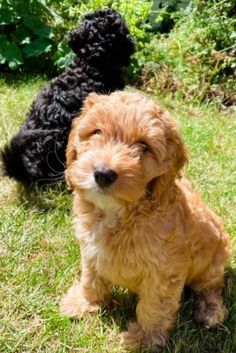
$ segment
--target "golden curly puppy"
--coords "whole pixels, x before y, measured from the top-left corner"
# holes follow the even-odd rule
[[[66,178],[69,186],[74,189],[74,207],[76,235],[80,242],[82,259],[82,274],[80,282],[71,287],[61,302],[61,312],[69,316],[82,316],[97,310],[101,303],[108,302],[111,285],[124,287],[138,294],[139,300],[136,310],[137,320],[129,325],[128,330],[122,334],[123,342],[133,349],[152,347],[155,350],[164,345],[169,331],[174,325],[180,304],[182,291],[185,285],[190,285],[196,293],[198,298],[195,318],[207,327],[212,327],[223,322],[227,314],[221,295],[224,278],[224,267],[230,255],[230,242],[220,220],[203,202],[198,194],[193,192],[190,183],[185,179],[180,177],[180,172],[187,160],[186,148],[177,131],[175,122],[152,101],[137,93],[115,92],[108,96],[91,94],[86,101],[82,114],[74,121],[67,150],[67,165]]]

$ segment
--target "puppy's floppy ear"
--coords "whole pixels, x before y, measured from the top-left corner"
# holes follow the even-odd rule
[[[77,134],[77,128],[79,121],[80,117],[79,117],[75,119],[74,120],[72,124],[71,133],[70,131],[68,142],[66,150],[66,165],[65,178],[69,189],[73,189],[73,185],[70,178],[70,173],[69,169],[72,163],[76,160],[77,154],[78,137]]]
[[[162,162],[167,166],[166,170],[163,174],[156,178],[155,183],[152,184],[152,191],[153,195],[159,199],[165,195],[168,197],[168,189],[170,193],[170,195],[173,194],[173,188],[175,184],[174,182],[176,178],[180,176],[180,172],[188,160],[188,152],[186,146],[183,141],[177,129],[175,121],[167,114],[165,113],[158,117],[162,122],[164,130],[166,142],[166,149],[167,153],[164,161]],[[158,115],[161,114],[159,110]]]
[[[187,148],[182,139],[177,129],[176,123],[170,116],[166,115],[165,116],[166,133],[167,145],[168,157],[170,160],[170,169],[175,175],[175,177],[188,161],[188,153]]]

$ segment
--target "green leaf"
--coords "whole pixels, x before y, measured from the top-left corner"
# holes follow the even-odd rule
[[[26,55],[28,57],[36,57],[44,53],[50,52],[52,46],[49,40],[41,38],[39,38],[30,43],[25,45],[23,49],[23,51]]]
[[[48,38],[52,38],[53,36],[52,28],[43,22],[41,18],[39,16],[35,16],[31,15],[33,16],[26,16],[23,21],[24,25],[32,30],[34,34],[38,35],[40,37]]]
[[[5,36],[0,34],[0,64],[4,64],[6,60],[5,49],[7,45],[8,42],[6,37]]]
[[[9,68],[13,70],[17,69],[19,65],[19,63],[13,59],[14,60],[9,61],[8,64]]]
[[[236,39],[236,31],[232,31],[230,35],[230,39]]]
[[[33,35],[32,30],[28,28],[23,25],[21,25],[16,28],[16,29],[12,34],[12,36],[17,43],[22,44],[26,44],[30,43],[32,35]]]
[[[1,53],[0,51],[0,64],[4,64],[6,61],[6,59]]]
[[[61,69],[63,69],[69,66],[75,57],[75,55],[71,50],[71,52],[62,57],[61,57],[57,60],[55,62],[56,66],[60,68]]]
[[[61,69],[68,67],[75,57],[76,56],[72,51],[65,40],[64,40],[60,42],[57,47],[57,51],[54,53],[53,58],[54,61],[57,67],[58,67]]]
[[[14,69],[18,67],[19,65],[23,63],[23,59],[21,51],[18,47],[14,42],[9,42],[4,35],[0,35],[0,63],[2,64],[6,62],[7,61],[10,68]]]
[[[9,7],[10,8],[6,9],[0,8],[0,25],[4,25],[16,22],[20,17],[18,15],[13,9]]]
[[[6,60],[8,61],[10,69],[11,68],[15,68],[19,66],[19,65],[23,63],[23,59],[22,54],[20,50],[16,44],[14,43],[10,43],[10,41],[6,49]]]
[[[48,15],[54,19],[55,24],[62,24],[64,22],[62,17],[55,11],[53,9],[46,5],[46,1],[42,0],[35,0],[36,3],[42,7],[45,12],[47,12]]]

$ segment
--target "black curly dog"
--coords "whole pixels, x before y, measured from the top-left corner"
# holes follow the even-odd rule
[[[77,56],[65,72],[51,81],[49,85],[43,89],[33,103],[24,123],[19,131],[0,153],[5,174],[16,179],[26,185],[36,182],[39,184],[64,179],[65,159],[65,150],[72,121],[78,114],[86,97],[90,92],[107,93],[125,88],[121,69],[129,64],[130,57],[134,50],[134,42],[122,17],[112,9],[99,10],[85,16],[80,28],[73,30],[68,36],[69,45]]]

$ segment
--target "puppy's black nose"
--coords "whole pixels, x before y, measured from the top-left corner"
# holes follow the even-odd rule
[[[112,184],[117,178],[117,173],[111,169],[101,168],[97,168],[94,173],[94,177],[97,184],[102,187],[106,187]]]

